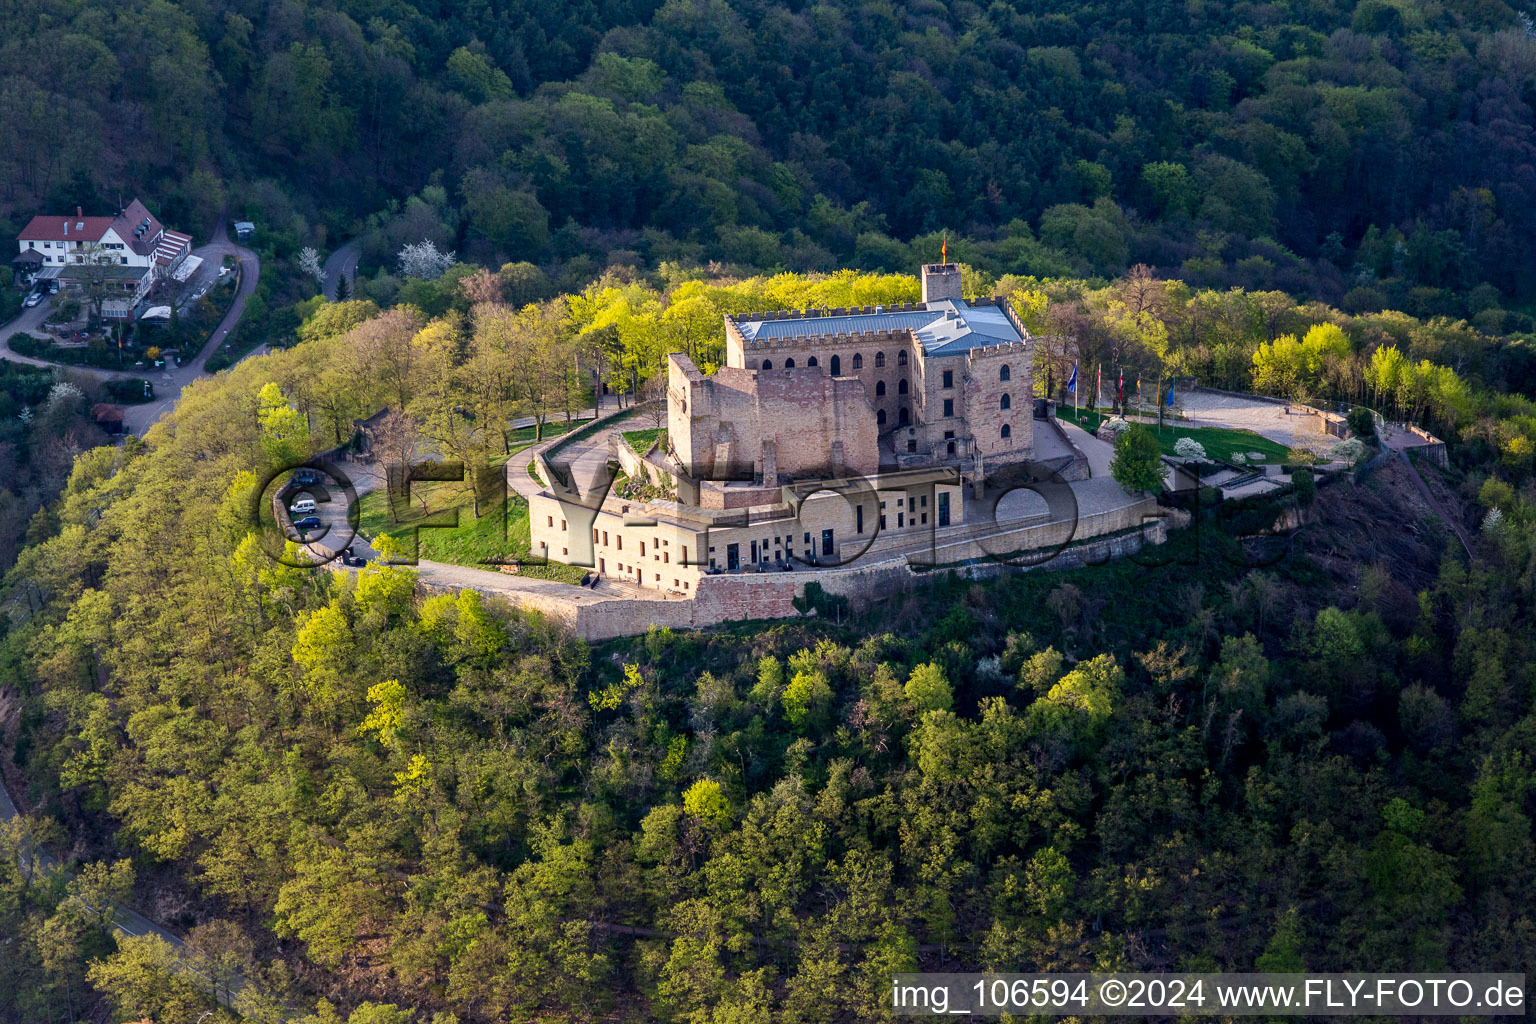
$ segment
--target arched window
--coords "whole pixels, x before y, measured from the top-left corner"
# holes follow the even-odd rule
[[[881,409],[877,411],[877,425],[884,426],[887,418],[885,409]]]
[[[904,426],[908,425],[910,422],[910,414],[907,408],[904,407],[899,410],[899,425]]]
[[[808,367],[815,367],[819,365],[817,357],[811,355],[808,359],[807,363]]]
[[[762,363],[762,370],[771,370],[773,367],[771,360],[764,360]]]
[[[1008,382],[1011,378],[1011,372],[1010,367],[1007,363],[1001,366],[999,373],[999,380],[1003,382]]]
[[[885,366],[885,357],[883,352],[877,352],[875,356],[875,367],[880,368]]]
[[[875,395],[880,398],[886,394],[886,385],[884,381],[877,381],[875,388]]]
[[[794,368],[795,364],[793,358],[787,358],[784,364],[785,368]]]
[[[898,366],[906,366],[908,363],[908,357],[907,352],[904,350],[898,354]]]
[[[1000,409],[1005,411],[1011,409],[1011,396],[1005,393],[1001,396],[1000,403]]]
[[[907,379],[904,378],[899,381],[898,388],[898,394],[903,395],[908,394],[909,388]]]
[[[861,354],[856,353],[853,355],[852,366],[855,371],[862,369],[863,365],[863,359]]]
[[[1011,437],[1011,426],[1007,424],[1004,424],[1001,429],[1001,436],[1005,441]]]
[[[830,374],[833,376],[840,376],[841,372],[840,355],[832,355],[830,363]]]
[[[955,442],[951,441],[947,444],[947,456],[953,457],[956,453],[956,447]]]

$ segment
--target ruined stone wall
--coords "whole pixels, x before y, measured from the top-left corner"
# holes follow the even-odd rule
[[[876,418],[859,380],[830,377],[819,366],[757,371],[727,366],[708,377],[699,374],[686,357],[675,353],[669,359],[669,422],[675,448],[689,474],[702,481],[759,477],[769,485],[781,476],[798,477],[824,469],[840,472],[873,473],[879,464]]]

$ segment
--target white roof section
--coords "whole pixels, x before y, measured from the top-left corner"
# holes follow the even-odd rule
[[[202,257],[194,255],[188,255],[172,273],[172,277],[180,283],[184,283],[194,274],[204,261]]]

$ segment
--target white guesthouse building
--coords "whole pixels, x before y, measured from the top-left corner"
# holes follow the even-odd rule
[[[191,253],[191,237],[165,228],[136,198],[115,216],[85,216],[78,206],[74,215],[40,215],[33,218],[18,236],[18,255],[12,262],[19,272],[36,280],[57,279],[67,286],[78,282],[78,269],[90,258],[109,264],[108,282],[113,295],[103,306],[103,316],[126,320],[158,280],[174,275]]]

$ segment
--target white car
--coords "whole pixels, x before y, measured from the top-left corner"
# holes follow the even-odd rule
[[[40,292],[31,292],[24,301],[24,306],[29,308],[37,306],[43,300],[43,294]]]

